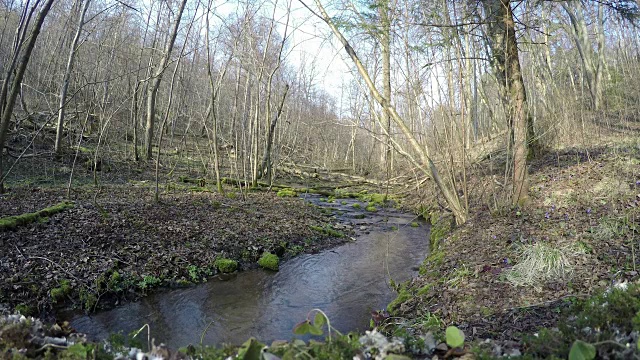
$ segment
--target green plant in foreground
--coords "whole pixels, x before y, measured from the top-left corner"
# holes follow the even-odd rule
[[[197,282],[199,275],[198,277],[199,270],[198,272],[198,267],[194,265],[189,265],[187,268],[188,273],[190,278],[192,282]]]
[[[279,259],[277,255],[267,252],[265,252],[258,261],[258,265],[262,267],[263,268],[275,271],[279,271]]]
[[[145,290],[152,287],[159,285],[162,281],[160,279],[154,276],[150,275],[147,275],[143,277],[143,279],[138,283],[138,287],[142,290]]]
[[[60,286],[52,289],[50,290],[50,294],[53,302],[55,303],[62,299],[67,295],[69,294],[71,290],[71,286],[69,280],[64,279],[60,281]]]
[[[214,263],[214,265],[220,272],[225,273],[230,273],[234,272],[237,268],[238,266],[238,262],[234,260],[225,258],[218,258]]]
[[[446,341],[447,345],[452,348],[456,348],[463,347],[465,339],[465,335],[461,330],[454,326],[448,326],[445,333]]]

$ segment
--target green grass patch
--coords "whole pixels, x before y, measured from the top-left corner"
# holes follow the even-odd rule
[[[64,201],[58,204],[38,211],[33,213],[26,213],[21,215],[6,217],[0,219],[0,230],[7,230],[14,229],[19,226],[25,225],[41,220],[39,219],[47,218],[53,215],[73,207],[74,205],[73,203]]]

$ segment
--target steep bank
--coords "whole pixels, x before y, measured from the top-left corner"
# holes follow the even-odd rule
[[[533,163],[531,170],[531,203],[524,209],[513,209],[488,206],[484,203],[477,202],[466,224],[449,232],[450,218],[436,215],[432,219],[435,223],[432,233],[432,252],[421,268],[421,274],[401,291],[394,312],[420,328],[420,319],[436,319],[435,324],[455,324],[471,339],[490,339],[502,341],[522,352],[536,352],[534,348],[522,342],[523,335],[536,333],[542,328],[554,328],[572,305],[617,284],[637,281],[640,263],[637,254],[640,217],[640,143],[633,141],[628,143],[604,146],[592,149],[573,149],[551,153]],[[561,356],[568,347],[557,346],[558,353],[545,353]],[[627,333],[638,329],[624,328]],[[600,327],[609,327],[613,324],[601,324]],[[490,177],[479,181],[492,181]]]

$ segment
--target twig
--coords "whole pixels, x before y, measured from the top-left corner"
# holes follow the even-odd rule
[[[34,256],[24,257],[24,255],[23,254],[23,258],[28,259],[38,259],[47,261],[54,265],[58,267],[70,276],[77,280],[79,283],[80,281],[80,279],[79,279],[68,271],[63,267],[57,263],[47,258],[38,256]]]

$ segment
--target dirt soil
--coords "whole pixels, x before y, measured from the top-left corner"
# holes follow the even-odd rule
[[[522,333],[532,333],[543,327],[551,327],[556,324],[560,311],[574,298],[580,298],[618,282],[637,280],[640,263],[637,246],[640,227],[640,144],[634,142],[625,146],[605,146],[587,150],[573,149],[550,153],[534,163],[530,170],[530,189],[531,203],[523,210],[495,207],[488,201],[476,201],[468,222],[455,230],[439,243],[440,254],[433,254],[425,261],[421,276],[410,283],[409,292],[414,296],[400,306],[400,314],[411,319],[418,319],[428,314],[435,315],[448,324],[456,324],[472,339],[489,338],[506,341],[519,340]],[[570,263],[566,278],[556,277],[525,286],[516,286],[507,280],[507,274],[520,262],[524,261],[522,255],[524,247],[538,243],[543,243],[561,250]],[[497,175],[487,175],[481,180],[488,184],[496,183]]]
[[[183,286],[202,281],[218,272],[213,265],[216,258],[222,257],[238,260],[240,269],[254,267],[259,257],[265,251],[277,253],[284,260],[302,252],[316,252],[343,242],[348,238],[332,238],[309,227],[330,224],[328,216],[298,198],[281,198],[270,192],[249,194],[245,197],[238,193],[225,196],[215,193],[183,191],[171,191],[163,195],[160,203],[155,203],[148,183],[131,184],[104,187],[98,192],[90,186],[75,189],[72,195],[74,207],[34,223],[0,233],[0,302],[11,311],[17,307],[23,313],[49,319],[57,307],[70,306],[82,307],[89,311],[136,299],[156,287]],[[9,193],[0,196],[0,217],[23,214],[54,205],[65,199],[65,190],[58,188],[44,188],[30,186],[13,188]]]

